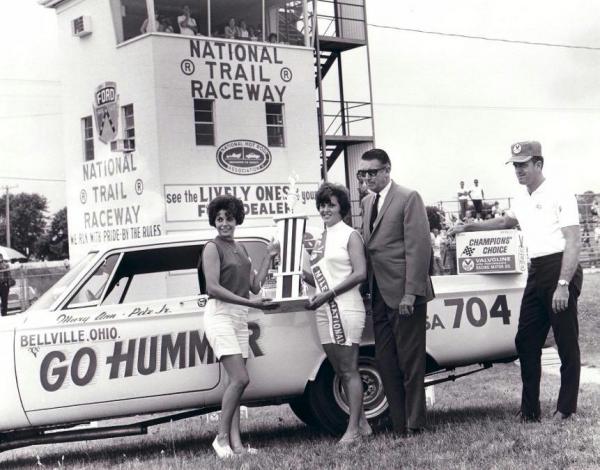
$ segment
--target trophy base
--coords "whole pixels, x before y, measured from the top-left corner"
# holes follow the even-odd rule
[[[276,298],[271,301],[272,304],[277,304],[277,307],[272,310],[265,310],[264,312],[265,314],[278,313],[288,313],[308,310],[306,306],[308,302],[309,298],[305,296],[302,297],[278,299]]]

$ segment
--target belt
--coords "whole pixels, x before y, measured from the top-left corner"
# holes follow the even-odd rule
[[[552,263],[561,260],[563,255],[563,252],[556,252],[558,253],[553,253],[548,255],[538,256],[540,257],[531,258],[531,263],[533,266],[537,266],[549,263]]]

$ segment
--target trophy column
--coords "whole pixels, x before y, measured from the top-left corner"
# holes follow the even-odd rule
[[[277,238],[281,245],[280,262],[278,268],[276,288],[276,300],[298,298],[300,297],[302,266],[302,256],[304,235],[306,228],[307,216],[291,214],[274,218],[277,228],[278,234]]]

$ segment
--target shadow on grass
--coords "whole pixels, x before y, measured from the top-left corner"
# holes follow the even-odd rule
[[[428,422],[431,426],[451,424],[487,421],[503,421],[507,419],[512,420],[517,420],[516,415],[518,411],[518,405],[511,404],[501,405],[494,403],[494,404],[483,406],[464,406],[460,408],[444,409],[435,409],[428,411]]]
[[[84,450],[77,448],[66,448],[62,446],[72,446],[78,443],[48,444],[41,448],[33,446],[20,449],[20,455],[11,456],[9,451],[0,454],[0,469],[27,469],[38,466],[38,454],[43,465],[52,466],[64,458],[69,462],[96,463],[101,467],[105,465],[118,465],[135,458],[142,462],[147,462],[172,458],[174,454],[181,455],[198,453],[212,455],[212,442],[215,434],[209,434],[199,429],[187,437],[176,437],[170,441],[168,431],[163,427],[160,433],[146,436],[133,436],[120,441],[113,441],[109,439],[99,440],[97,445]],[[318,430],[299,423],[286,423],[267,428],[263,425],[242,434],[244,442],[248,441],[257,447],[274,448],[315,441],[332,438]]]

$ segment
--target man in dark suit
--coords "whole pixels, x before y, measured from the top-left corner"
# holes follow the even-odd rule
[[[372,149],[362,155],[357,177],[365,181],[371,193],[361,201],[363,220],[363,235],[368,254],[369,268],[369,282],[372,299],[376,356],[390,410],[394,431],[401,435],[420,433],[425,427],[425,399],[424,380],[426,359],[425,344],[427,302],[434,298],[429,272],[431,257],[430,230],[424,203],[416,191],[398,185],[390,179],[391,162],[386,152],[380,149]]]

